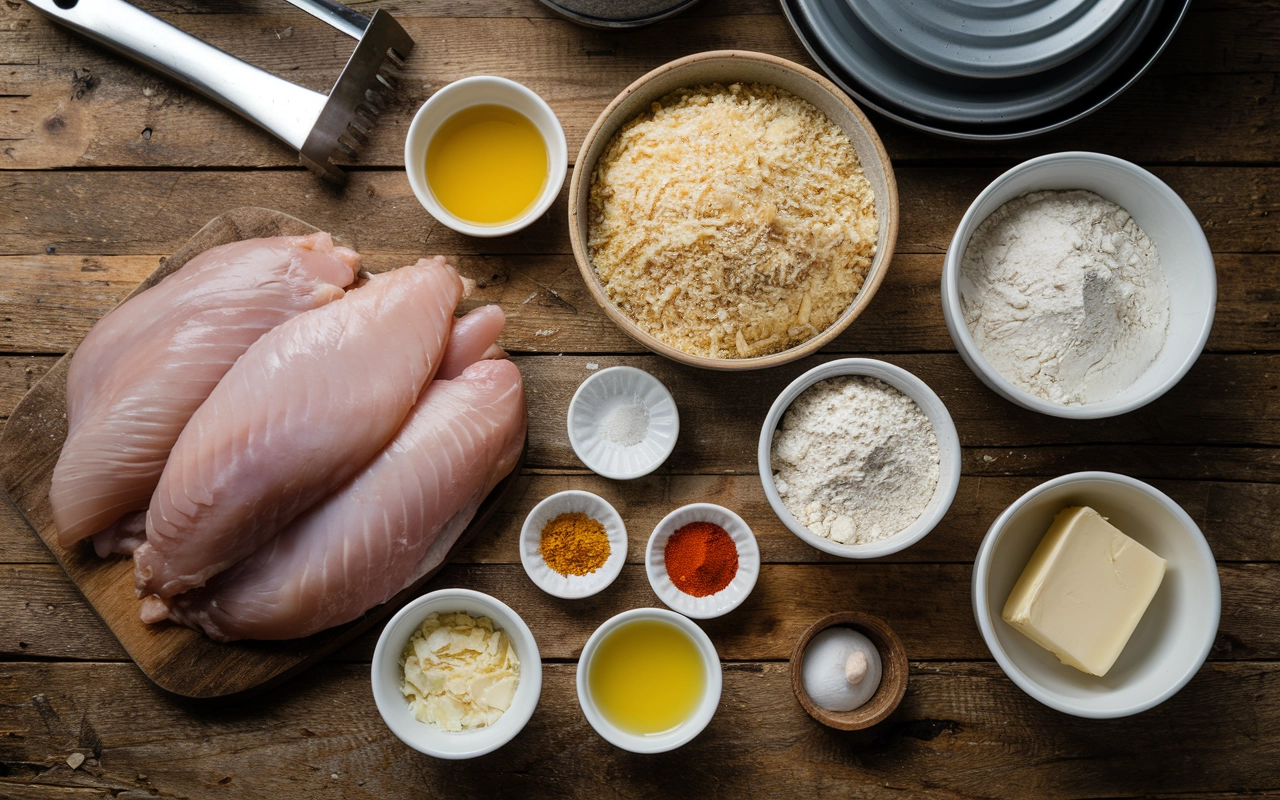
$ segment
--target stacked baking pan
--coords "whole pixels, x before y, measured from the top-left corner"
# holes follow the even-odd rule
[[[968,139],[1006,139],[1026,137],[1061,127],[1098,109],[1127,89],[1159,55],[1179,25],[1191,0],[782,0],[784,11],[807,50],[833,80],[862,103],[912,127],[947,136]]]

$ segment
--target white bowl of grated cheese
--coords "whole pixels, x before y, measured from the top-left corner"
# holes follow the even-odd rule
[[[758,447],[758,466],[765,494],[778,517],[796,536],[821,551],[846,558],[874,558],[898,552],[921,540],[942,520],[954,498],[960,477],[961,449],[955,426],[942,400],[921,379],[900,367],[874,359],[852,358],[832,361],[814,368],[797,378],[776,398],[764,421]],[[850,505],[859,507],[852,522],[827,506],[814,511],[815,519],[834,520],[823,536],[802,522],[789,507],[778,484],[782,473],[775,469],[775,436],[789,409],[817,383],[831,381],[818,389],[831,387],[850,377],[872,379],[842,395],[822,400],[830,407],[812,409],[807,425],[811,443],[784,442],[789,454],[779,456],[811,473],[804,476],[813,497],[823,496],[823,487],[840,487]],[[882,399],[882,405],[863,408],[840,403],[845,399]],[[812,427],[814,422],[830,424],[829,436]],[[851,441],[850,436],[870,435],[875,441]],[[790,487],[790,497],[796,496],[796,487]],[[807,427],[797,423],[794,430]]]
[[[375,703],[388,728],[402,741],[414,750],[441,759],[466,759],[484,755],[506,744],[522,730],[531,717],[540,697],[542,681],[539,649],[530,629],[509,606],[486,594],[466,589],[445,589],[429,593],[407,604],[387,624],[380,635],[372,661],[371,680]],[[432,613],[441,615],[464,613],[474,618],[487,617],[495,629],[506,633],[519,661],[519,678],[509,706],[493,724],[457,731],[451,731],[416,718],[401,688],[405,676],[402,655],[411,638]]]
[[[1053,416],[1071,419],[1095,419],[1121,415],[1150,403],[1172,388],[1190,370],[1206,343],[1213,321],[1217,290],[1214,259],[1198,220],[1177,193],[1152,173],[1122,159],[1091,152],[1062,152],[1031,159],[1005,172],[978,195],[962,219],[947,252],[941,282],[943,313],[951,338],[966,363],[989,388],[1019,406]],[[1061,220],[1042,220],[1024,210],[1039,198],[1066,198],[1092,192],[1094,206],[1105,209],[1103,200],[1122,224],[1116,227],[1102,210],[1098,219],[1082,219],[1076,232],[1064,230]],[[1159,295],[1149,294],[1150,277],[1135,271],[1136,281],[1124,273],[1139,261],[1115,262],[1116,248],[1127,233],[1135,249],[1153,244],[1159,256],[1152,276],[1164,275]],[[1017,245],[981,236],[983,223],[1008,204],[999,224],[1017,225]],[[988,272],[975,282],[969,263],[997,264],[1000,277],[988,284]],[[1093,256],[1090,247],[1097,236],[1105,252]],[[1054,248],[1050,244],[1054,236],[1076,239]],[[978,325],[985,344],[980,344],[970,325]],[[988,248],[965,256],[979,241]],[[1104,269],[1089,265],[1090,260],[1112,264]],[[1025,206],[1012,218],[1018,197]],[[1077,260],[1086,267],[1073,272]]]

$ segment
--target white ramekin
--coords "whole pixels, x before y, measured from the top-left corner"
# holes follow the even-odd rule
[[[679,433],[679,412],[671,392],[656,378],[643,370],[628,366],[614,366],[596,372],[583,381],[570,400],[567,416],[567,430],[570,443],[575,453],[589,469],[604,477],[616,480],[628,480],[648,475],[664,463],[674,449]],[[643,440],[632,446],[615,445],[599,435],[599,427],[605,416],[619,404],[638,401],[643,404],[649,413],[649,425]]]
[[[522,730],[531,717],[540,697],[542,674],[539,650],[529,627],[510,607],[486,594],[466,589],[446,589],[429,593],[408,603],[385,626],[376,645],[371,671],[372,689],[376,705],[386,724],[397,737],[414,750],[441,759],[467,759],[487,754],[506,744]],[[511,706],[492,726],[457,732],[446,731],[416,719],[400,689],[404,672],[399,660],[406,644],[428,615],[433,612],[442,614],[464,612],[474,617],[487,617],[510,637],[520,662],[520,677]]]
[[[655,527],[648,541],[645,558],[646,570],[651,587],[663,603],[673,610],[695,619],[707,619],[723,616],[741,605],[751,593],[757,581],[761,564],[758,542],[752,530],[739,515],[721,506],[709,503],[694,503],[676,509],[663,518]],[[665,565],[665,548],[672,534],[685,525],[699,521],[712,523],[724,529],[733,541],[738,553],[738,569],[728,585],[720,591],[704,597],[694,597],[678,589],[670,578]]]
[[[1201,226],[1183,200],[1169,186],[1147,170],[1119,158],[1091,152],[1062,152],[1033,158],[1005,172],[981,192],[964,215],[949,246],[941,277],[942,306],[948,332],[964,361],[989,388],[1017,405],[1045,414],[1070,419],[1093,419],[1120,415],[1148,404],[1172,388],[1189,370],[1203,349],[1213,322],[1217,291],[1214,260]],[[1080,405],[1064,405],[1031,394],[1019,388],[995,370],[979,350],[965,322],[961,306],[959,278],[961,260],[974,230],[1001,205],[1028,192],[1077,189],[1091,191],[1125,209],[1155,243],[1168,286],[1171,306],[1167,340],[1156,360],[1135,383],[1110,400]]]
[[[628,542],[625,524],[614,507],[598,495],[580,490],[569,490],[553,494],[539,502],[529,513],[522,527],[519,542],[521,561],[526,573],[535,584],[546,593],[565,599],[578,599],[594,595],[611,585],[620,573],[626,559]],[[583,575],[562,575],[547,565],[541,553],[542,531],[551,520],[562,513],[584,513],[604,526],[610,547],[610,552],[604,564],[596,571]]]
[[[589,723],[605,740],[624,750],[643,754],[667,752],[688,743],[708,725],[716,711],[722,694],[722,676],[719,657],[709,637],[691,620],[672,611],[656,608],[639,608],[623,612],[604,622],[588,639],[583,649],[577,668],[576,685],[579,702]],[[705,690],[700,704],[689,720],[667,733],[644,736],[621,730],[606,719],[597,708],[588,688],[588,675],[591,661],[600,643],[606,635],[625,623],[644,619],[658,620],[674,625],[691,637],[701,653],[705,670]]]
[[[771,406],[763,424],[758,446],[758,469],[766,496],[775,513],[788,529],[805,542],[824,552],[848,558],[874,558],[898,552],[918,542],[939,523],[950,507],[958,487],[961,467],[961,448],[953,421],[941,399],[920,379],[906,370],[883,361],[860,358],[850,358],[831,361],[807,371],[786,387]],[[939,479],[932,498],[921,514],[911,525],[883,540],[862,544],[842,544],[815,533],[799,522],[784,504],[775,486],[771,465],[772,439],[782,416],[800,394],[817,382],[841,376],[865,376],[879,379],[902,392],[914,401],[928,417],[936,435],[939,452]]]
[[[452,82],[432,95],[415,114],[406,136],[404,155],[406,172],[411,189],[421,204],[436,220],[457,232],[476,237],[490,238],[503,236],[522,230],[543,215],[558,196],[567,174],[567,143],[560,122],[548,104],[533,91],[514,81],[494,76],[474,76]],[[441,125],[459,111],[477,105],[501,105],[522,114],[536,126],[546,144],[548,157],[548,176],[535,202],[520,217],[501,225],[478,225],[461,219],[448,212],[436,199],[427,182],[425,164],[428,145]]]

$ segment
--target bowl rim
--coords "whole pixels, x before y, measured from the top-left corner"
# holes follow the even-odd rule
[[[697,737],[707,726],[717,711],[722,694],[723,682],[720,657],[709,637],[693,620],[672,610],[654,607],[642,607],[627,610],[613,616],[597,627],[584,645],[577,663],[575,683],[579,704],[589,724],[605,740],[621,749],[640,754],[663,753],[680,747]],[[638,619],[652,619],[665,621],[679,628],[694,641],[702,657],[707,679],[704,695],[701,704],[688,721],[672,732],[650,736],[631,734],[616,727],[601,714],[590,695],[587,679],[590,661],[603,638],[623,624]]]
[[[902,367],[881,360],[864,358],[845,358],[830,361],[811,368],[791,382],[774,400],[763,422],[757,450],[758,472],[767,500],[780,521],[801,540],[823,552],[846,558],[863,559],[880,557],[899,552],[917,543],[932,531],[948,512],[958,488],[961,469],[961,446],[954,422],[941,398],[920,378]],[[800,394],[821,380],[845,376],[866,376],[883,380],[913,400],[929,418],[939,445],[939,478],[931,504],[940,495],[944,498],[930,514],[927,509],[909,526],[885,539],[865,544],[842,544],[814,533],[796,519],[781,499],[772,476],[771,457],[773,435],[785,412]],[[941,410],[941,416],[936,419],[929,414],[922,399]],[[795,391],[795,395],[784,404],[782,400]],[[951,470],[945,469],[948,463],[955,467]]]
[[[815,720],[827,726],[841,730],[861,730],[877,724],[892,714],[901,703],[909,682],[909,661],[900,639],[884,619],[861,611],[848,610],[831,613],[817,620],[807,627],[793,646],[789,661],[790,681],[798,703]],[[862,633],[876,645],[882,664],[882,677],[880,686],[863,705],[849,711],[832,711],[819,706],[806,692],[803,681],[804,656],[812,639],[820,633],[834,627],[844,627]]]
[[[522,617],[507,605],[493,596],[470,589],[449,588],[432,591],[409,602],[388,621],[380,633],[370,667],[370,689],[379,713],[388,729],[406,745],[416,751],[439,759],[460,760],[482,756],[503,747],[522,731],[532,716],[540,700],[542,685],[542,669],[540,652],[535,638]],[[511,706],[494,726],[461,733],[436,730],[427,723],[414,722],[427,734],[421,737],[402,735],[399,722],[392,720],[390,708],[385,710],[380,699],[386,686],[379,669],[390,659],[397,664],[405,642],[390,643],[391,632],[406,618],[428,603],[451,599],[465,600],[480,606],[487,606],[498,611],[494,616],[507,615],[514,624],[502,627],[513,639],[519,639],[522,651],[520,680]],[[446,751],[435,748],[429,741],[433,736],[455,736],[460,735],[476,736],[478,745],[465,751]],[[530,702],[523,700],[522,692],[532,695]],[[393,686],[389,690],[399,696],[399,686]],[[506,723],[506,730],[499,730]]]
[[[1210,334],[1216,312],[1217,282],[1214,258],[1201,225],[1180,195],[1153,173],[1129,161],[1105,154],[1088,151],[1061,151],[1031,158],[1007,170],[985,187],[970,204],[958,225],[948,246],[941,275],[941,292],[944,321],[954,344],[968,366],[983,383],[1010,402],[1036,412],[1065,419],[1098,419],[1121,415],[1146,405],[1162,396],[1180,382],[1201,355]],[[978,347],[969,331],[960,305],[959,276],[961,258],[975,229],[987,218],[977,219],[978,208],[994,194],[1024,173],[1056,162],[1089,162],[1112,168],[1137,184],[1142,184],[1171,201],[1181,224],[1195,237],[1200,262],[1206,265],[1211,284],[1207,299],[1209,310],[1192,350],[1184,356],[1176,371],[1159,386],[1144,394],[1119,402],[1112,400],[1073,406],[1064,405],[1035,396],[1017,387],[992,366]]]
[[[620,574],[625,563],[629,544],[625,521],[610,502],[592,492],[576,489],[570,489],[551,494],[539,501],[525,517],[518,542],[522,565],[526,574],[539,589],[554,597],[571,600],[591,597],[609,587]],[[578,590],[564,589],[542,582],[535,574],[534,568],[542,555],[531,556],[525,546],[542,534],[531,525],[536,515],[549,506],[561,504],[569,498],[586,498],[588,502],[599,504],[606,512],[601,515],[611,518],[597,520],[605,526],[611,549],[605,564],[595,572],[582,576],[564,576],[570,579],[581,578],[582,587]]]
[[[753,530],[739,514],[723,506],[707,502],[695,502],[678,507],[667,514],[656,524],[648,539],[645,550],[645,568],[650,585],[660,601],[678,613],[693,619],[713,619],[726,615],[740,606],[752,592],[758,580],[761,564],[758,540]],[[739,556],[739,568],[729,585],[737,588],[741,593],[737,598],[709,612],[699,612],[698,606],[707,604],[699,602],[716,596],[699,598],[686,595],[675,586],[666,571],[664,562],[656,561],[655,549],[657,540],[664,535],[668,541],[674,531],[674,518],[684,512],[694,512],[727,518],[732,526],[724,528],[734,542]],[[671,592],[664,590],[669,585]]]
[[[543,216],[559,196],[568,168],[568,147],[562,124],[552,108],[541,96],[522,84],[504,77],[488,75],[472,75],[449,83],[431,95],[416,111],[406,132],[404,146],[405,173],[412,193],[423,208],[438,222],[459,233],[479,238],[497,238],[523,230]],[[492,85],[521,96],[546,113],[551,123],[546,129],[535,120],[531,120],[546,144],[548,160],[548,175],[537,199],[523,214],[502,225],[480,225],[466,221],[452,214],[436,200],[426,180],[425,169],[418,152],[410,150],[417,130],[429,123],[435,109],[450,96],[470,90],[477,85]],[[522,113],[507,103],[499,100],[498,104]],[[468,108],[478,103],[470,103],[462,108]]]
[[[679,437],[680,429],[679,408],[672,393],[660,379],[645,370],[629,365],[616,365],[595,371],[581,382],[571,398],[566,411],[566,426],[571,448],[580,461],[590,470],[603,477],[613,480],[631,480],[645,476],[653,472],[663,465],[673,452]],[[669,444],[662,456],[639,470],[616,472],[603,467],[599,469],[587,460],[579,448],[581,441],[577,436],[572,423],[575,413],[580,407],[580,399],[586,387],[608,373],[619,373],[631,376],[632,380],[652,386],[659,390],[671,404],[674,429]]]
[[[1003,671],[1017,686],[1034,699],[1055,710],[1078,717],[1096,719],[1111,719],[1133,715],[1153,708],[1176,694],[1193,678],[1206,661],[1215,640],[1221,617],[1221,587],[1216,568],[1211,570],[1212,584],[1208,600],[1213,610],[1213,622],[1198,654],[1169,686],[1147,700],[1116,708],[1092,708],[1075,703],[1043,688],[1015,663],[1001,645],[995,631],[995,620],[989,613],[988,583],[991,557],[1011,518],[1034,498],[1061,486],[1089,481],[1111,482],[1126,486],[1147,495],[1171,512],[1191,539],[1201,558],[1216,567],[1216,561],[1201,529],[1183,508],[1161,491],[1143,481],[1121,474],[1103,471],[1083,471],[1068,474],[1046,481],[1029,490],[1008,506],[996,519],[985,534],[974,563],[971,581],[971,601],[975,620],[985,644]]]
[[[568,221],[571,246],[576,263],[589,292],[608,318],[632,339],[654,353],[678,362],[705,369],[732,371],[761,369],[788,363],[813,353],[841,334],[868,306],[881,284],[894,256],[899,224],[899,199],[894,171],[883,142],[869,119],[847,94],[823,75],[787,59],[754,51],[729,49],[695,53],[666,63],[648,72],[633,82],[613,99],[597,118],[582,141],[569,182]],[[580,194],[589,191],[589,181],[596,164],[585,165],[585,159],[609,118],[624,101],[659,76],[694,63],[713,60],[729,60],[762,62],[800,75],[828,93],[851,112],[874,146],[885,179],[888,208],[883,209],[877,197],[877,220],[886,234],[884,247],[878,251],[855,299],[828,328],[807,341],[781,352],[741,359],[721,359],[687,353],[660,341],[644,331],[619,310],[604,292],[587,255],[580,231],[578,207]]]

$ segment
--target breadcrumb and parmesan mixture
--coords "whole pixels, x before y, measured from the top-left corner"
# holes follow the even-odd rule
[[[618,131],[604,151],[593,174],[589,198],[588,253],[608,298],[643,330],[668,345],[691,354],[716,358],[747,358],[783,351],[809,340],[835,322],[857,297],[876,252],[878,227],[873,191],[847,135],[815,106],[776,87],[757,84],[711,85],[674,91]]]

